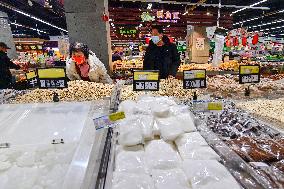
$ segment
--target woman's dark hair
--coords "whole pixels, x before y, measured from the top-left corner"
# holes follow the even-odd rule
[[[152,25],[152,30],[155,29],[157,30],[159,34],[162,34],[163,32],[163,27],[158,25],[154,25],[153,27]]]
[[[90,51],[87,45],[82,43],[76,42],[75,42],[71,44],[70,47],[70,55],[71,57],[73,53],[76,52],[82,52],[84,54],[85,58],[89,58],[90,52]]]

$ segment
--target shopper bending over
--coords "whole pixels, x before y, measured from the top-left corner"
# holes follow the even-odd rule
[[[112,79],[110,77],[107,73],[107,71],[104,65],[96,56],[93,52],[89,50],[88,46],[82,43],[77,42],[70,45],[70,57],[66,64],[66,68],[67,76],[70,80],[81,80],[94,82],[103,83],[112,83]]]
[[[170,40],[167,36],[163,35],[163,30],[161,27],[157,26],[153,26],[152,29],[152,35],[150,43],[146,51],[143,68],[145,70],[159,70],[160,72],[160,77],[161,79],[165,79],[169,77],[175,77],[177,72],[180,65],[180,56],[177,49],[176,45],[170,42]]]
[[[0,89],[5,89],[11,87],[12,81],[12,75],[10,71],[10,69],[20,69],[20,66],[17,65],[12,62],[7,55],[7,50],[10,49],[5,43],[1,42],[0,43]]]

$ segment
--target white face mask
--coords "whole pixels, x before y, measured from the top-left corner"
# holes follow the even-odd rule
[[[158,44],[160,41],[160,37],[158,36],[152,36],[151,39],[154,44]]]

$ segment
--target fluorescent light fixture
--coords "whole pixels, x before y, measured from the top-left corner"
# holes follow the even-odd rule
[[[54,25],[41,19],[29,14],[15,8],[7,5],[0,2],[0,6],[1,5],[20,14],[21,14],[34,20],[38,21],[42,23],[50,26],[57,29],[65,32],[68,33],[68,31],[64,29]]]
[[[261,24],[252,26],[248,26],[248,28],[253,28],[265,26],[278,23],[284,22],[284,20],[282,19],[280,20],[279,20],[271,22]]]
[[[251,5],[249,5],[249,7],[253,7],[265,2],[269,1],[267,0],[263,0],[261,1],[260,1]],[[244,10],[248,9],[246,6],[245,8],[239,9],[231,13],[231,17],[234,13],[235,14]]]
[[[11,25],[15,25],[16,26],[25,28],[35,31],[40,32],[45,34],[49,34],[47,32],[34,28],[30,27],[15,23],[10,23]]]
[[[260,16],[262,17],[257,17],[242,21],[232,24],[234,25],[238,25],[248,22],[260,19],[264,18],[266,16]],[[283,13],[284,12],[284,8],[283,10],[281,10],[273,14],[274,16],[274,14]]]

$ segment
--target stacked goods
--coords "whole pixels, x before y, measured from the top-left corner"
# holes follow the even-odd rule
[[[208,71],[219,71],[219,69],[217,68],[215,68],[211,65],[213,64],[196,64],[192,63],[194,64],[181,64],[179,68],[179,72],[183,72],[184,70],[199,69],[206,69]]]
[[[51,90],[43,89],[36,89],[25,94],[21,96],[17,96],[12,102],[13,103],[33,103],[52,102],[53,100],[54,94],[57,93],[59,97],[60,101],[89,101],[101,99],[111,96],[113,85],[109,84],[104,84],[91,82],[81,81],[70,81],[72,82],[68,82],[68,88],[64,89],[55,89]]]
[[[239,61],[233,60],[232,61],[221,63],[219,67],[221,70],[234,71],[238,71],[239,69],[240,64],[237,62]]]
[[[248,111],[254,115],[261,118],[273,123],[274,123],[283,129],[284,129],[284,98],[279,98],[281,99],[268,100],[260,99],[252,101],[242,102],[238,103],[237,106]]]
[[[263,124],[257,120],[251,117],[246,113],[242,111],[234,109],[234,105],[230,106],[218,115],[210,115],[207,120],[207,124],[212,131],[217,134],[220,138],[226,142],[229,147],[233,150],[245,161],[249,163],[253,169],[255,169],[258,174],[267,184],[271,188],[284,188],[284,176],[283,167],[284,151],[283,142],[284,140],[280,133],[269,127]],[[255,109],[257,111],[259,110]]]
[[[131,60],[124,60],[122,61],[120,60],[113,62],[113,67],[114,71],[122,70],[137,69],[142,69],[143,67],[143,60],[141,59],[133,59]]]
[[[220,158],[199,133],[196,129],[191,112],[184,106],[177,105],[172,99],[165,97],[154,97],[144,96],[138,101],[125,101],[120,104],[119,111],[126,111],[126,118],[120,122],[115,129],[118,133],[118,146],[116,146],[115,159],[116,159],[114,168],[112,188],[115,189],[138,189],[142,188],[153,189],[187,189],[198,188],[239,189],[240,185],[236,181],[227,169],[219,162]]]

